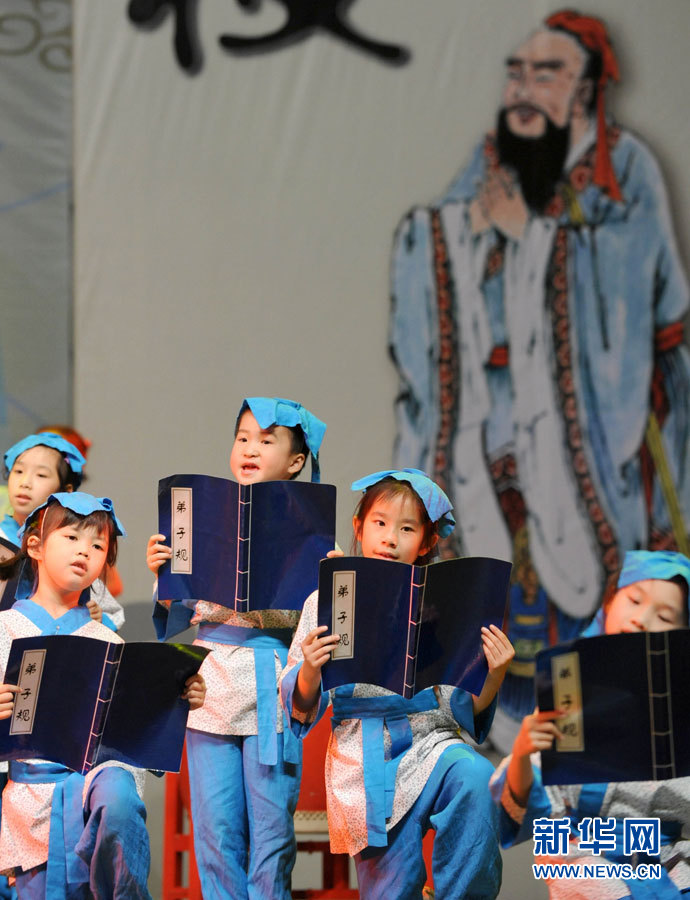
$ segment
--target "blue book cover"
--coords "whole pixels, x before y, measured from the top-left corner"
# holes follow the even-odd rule
[[[319,561],[335,546],[335,486],[295,481],[279,481],[242,485],[228,479],[199,475],[175,475],[159,481],[159,529],[170,541],[174,556],[159,570],[158,599],[173,601],[169,613],[176,621],[161,622],[160,630],[167,637],[188,626],[189,616],[187,608],[202,598],[242,613],[266,609],[300,610],[307,596],[317,587]],[[167,616],[164,611],[156,610],[154,615],[162,620]]]
[[[14,603],[18,580],[18,573],[15,577],[5,580],[0,580],[0,611],[10,609]],[[12,542],[7,539],[0,537],[0,561],[8,560],[17,554],[19,548]]]
[[[181,696],[186,680],[198,671],[208,651],[201,647],[181,644],[133,643],[115,643],[71,635],[22,638],[12,641],[4,682],[19,685],[12,716],[0,722],[0,759],[42,759],[60,763],[83,774],[99,763],[114,760],[139,768],[179,772],[189,705]]]
[[[420,691],[437,684],[457,686],[476,694],[480,693],[488,670],[482,648],[480,627],[492,624],[502,627],[511,569],[510,562],[487,558],[450,559],[421,566],[357,557],[341,557],[321,561],[319,572],[319,624],[340,635],[340,642],[322,671],[322,684],[325,689],[356,682],[375,684],[395,692],[408,699]]]
[[[552,749],[541,753],[543,783],[548,784],[576,784],[621,781],[660,780],[690,775],[690,630],[684,629],[664,632],[606,635],[580,639],[542,651],[537,656],[537,703],[540,709],[561,709],[566,714],[556,722],[562,734]]]

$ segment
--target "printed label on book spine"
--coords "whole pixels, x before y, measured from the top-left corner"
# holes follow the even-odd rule
[[[333,575],[332,616],[332,633],[341,637],[332,654],[332,659],[348,659],[354,657],[354,639],[355,595],[356,571],[335,571]]]
[[[46,650],[41,649],[24,651],[22,658],[19,683],[19,692],[15,695],[15,699],[10,734],[28,734],[32,733],[36,707],[42,675]]]
[[[192,574],[192,488],[171,488],[172,555],[171,570],[172,574]]]
[[[582,696],[579,661],[579,654],[574,652],[554,656],[551,661],[554,702],[555,709],[562,710],[567,714],[555,721],[562,735],[555,743],[556,750],[560,752],[573,752],[584,751],[585,747],[582,710]]]

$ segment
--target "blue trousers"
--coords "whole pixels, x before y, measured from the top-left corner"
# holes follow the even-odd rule
[[[75,852],[89,865],[90,883],[65,885],[64,898],[71,900],[152,900],[147,888],[150,860],[149,838],[146,828],[146,810],[136,790],[135,782],[131,773],[119,767],[106,767],[94,777],[88,791],[84,808],[85,826]],[[47,868],[45,864],[17,874],[16,887],[20,900],[54,900],[53,896],[47,896],[46,882]]]
[[[291,874],[296,856],[293,817],[299,794],[301,766],[283,761],[283,734],[278,734],[278,763],[274,766],[262,765],[258,760],[258,736],[218,735],[187,729],[187,746],[195,850],[204,900],[290,900]]]
[[[17,896],[15,889],[10,887],[6,876],[0,876],[0,900],[16,900]],[[0,816],[1,814],[1,793],[7,782],[7,773],[0,773]]]
[[[495,898],[500,890],[502,866],[499,848],[498,811],[489,793],[488,782],[494,770],[490,763],[469,747],[457,745],[447,749],[439,759],[415,804],[388,834],[388,847],[367,848],[355,857],[360,896],[364,900],[420,900],[426,877],[421,841],[430,827],[435,830],[432,866],[435,894],[444,900],[459,900],[463,898]]]

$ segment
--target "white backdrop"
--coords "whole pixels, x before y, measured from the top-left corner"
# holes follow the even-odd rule
[[[479,136],[494,123],[506,54],[559,3],[544,0],[361,0],[352,7],[353,20],[369,35],[409,47],[413,57],[406,67],[389,67],[324,34],[253,59],[231,57],[217,45],[220,33],[269,31],[279,23],[275,3],[264,3],[253,18],[229,0],[200,0],[198,25],[205,63],[197,76],[184,74],[173,60],[171,16],[155,31],[138,30],[126,18],[126,0],[75,0],[75,422],[95,442],[90,459],[90,490],[112,496],[131,536],[122,548],[121,567],[128,600],[147,597],[151,581],[143,560],[146,538],[154,529],[157,478],[182,470],[227,475],[235,412],[245,394],[276,394],[301,400],[329,424],[322,455],[323,478],[339,487],[339,542],[347,546],[353,499],[347,487],[351,479],[389,464],[394,434],[393,402],[398,384],[387,356],[388,270],[393,229],[410,205],[432,201],[462,165]],[[621,65],[621,84],[608,92],[615,118],[644,137],[660,159],[670,190],[678,233],[686,261],[690,223],[690,177],[685,166],[690,137],[687,99],[690,3],[683,0],[598,0],[595,12],[609,24]]]

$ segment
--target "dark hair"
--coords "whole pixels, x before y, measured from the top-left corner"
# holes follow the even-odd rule
[[[298,471],[291,475],[290,480],[296,479],[306,465],[306,461],[309,456],[309,451],[304,433],[300,426],[283,426],[288,428],[290,433],[291,449],[292,454],[304,454],[304,462]]]
[[[86,516],[78,514],[57,502],[53,502],[41,512],[25,531],[20,551],[14,556],[0,563],[0,580],[9,580],[16,575],[25,559],[29,558],[27,550],[29,536],[38,535],[43,543],[52,532],[64,527],[73,526],[79,531],[92,527],[100,534],[105,534],[108,541],[108,547],[105,564],[111,568],[115,563],[117,556],[117,538],[114,521],[106,511],[98,510]],[[35,577],[37,574],[37,564],[31,559]]]
[[[74,471],[70,466],[65,456],[58,449],[45,444],[38,444],[34,446],[42,446],[53,451],[58,454],[58,460],[56,464],[56,471],[59,481],[59,491],[65,491],[69,489],[77,490],[82,482],[82,474]],[[30,447],[23,451],[14,461],[12,468],[25,452],[33,448]],[[4,470],[5,481],[9,478],[10,471],[5,465]]]
[[[683,612],[683,621],[684,627],[688,627],[690,616],[688,608],[689,587],[688,583],[684,577],[678,574],[669,580],[681,587],[680,588],[683,596],[684,603]]]
[[[388,477],[377,482],[367,489],[355,509],[354,518],[362,525],[375,503],[379,500],[387,501],[402,496],[406,497],[414,501],[420,516],[424,530],[423,544],[430,544],[434,536],[438,534],[438,524],[430,519],[425,506],[419,496],[409,483]],[[420,556],[415,560],[415,564],[423,565],[431,561],[436,556],[436,544],[427,553]],[[358,541],[356,535],[353,534],[351,550],[352,555],[356,554]]]

